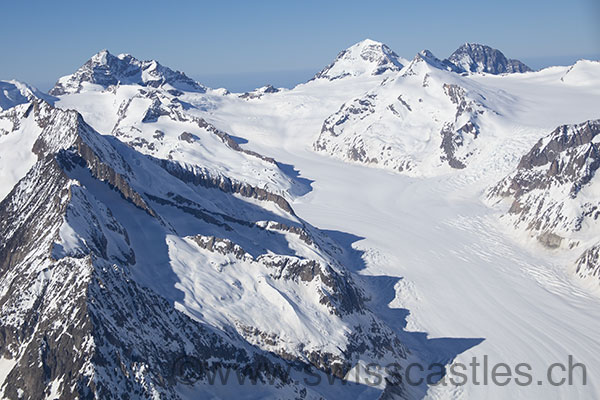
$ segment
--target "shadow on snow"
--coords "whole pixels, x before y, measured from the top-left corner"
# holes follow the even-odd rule
[[[390,303],[397,297],[398,283],[403,279],[402,277],[365,275],[361,273],[367,267],[363,256],[365,252],[353,248],[353,244],[365,238],[344,232],[331,230],[322,230],[322,232],[334,240],[344,251],[342,259],[347,269],[352,272],[356,280],[361,283],[370,299],[367,305],[371,311],[385,322],[389,327],[393,329],[403,343],[421,362],[424,367],[435,364],[449,365],[460,354],[476,346],[485,340],[484,338],[452,338],[448,337],[434,338],[429,338],[427,332],[420,332],[406,331],[407,319],[410,314],[408,309],[390,307]],[[427,370],[423,377],[427,376]]]

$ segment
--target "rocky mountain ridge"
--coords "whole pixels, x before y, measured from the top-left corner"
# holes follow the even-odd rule
[[[511,203],[506,215],[515,227],[529,232],[545,246],[552,249],[566,248],[582,254],[575,260],[577,274],[583,278],[598,279],[600,268],[596,235],[600,213],[600,204],[597,199],[598,183],[596,172],[600,166],[600,153],[598,146],[600,135],[600,120],[591,120],[578,124],[560,126],[541,140],[525,155],[521,159],[515,171],[489,190],[487,195],[489,199],[508,199]]]
[[[102,50],[91,58],[73,74],[60,78],[49,93],[55,96],[71,93],[80,93],[86,84],[98,85],[105,89],[117,85],[129,85],[133,84],[145,87],[165,87],[175,91],[180,90],[203,93],[207,89],[182,73],[163,66],[156,61],[141,61],[128,54],[113,55],[107,50]]]
[[[520,61],[513,59],[507,59],[502,52],[485,45],[469,43],[465,43],[450,55],[445,61],[454,65],[459,71],[471,73],[488,73],[492,74],[517,73],[529,72],[533,70]]]
[[[407,351],[392,331],[365,307],[365,294],[334,255],[342,250],[284,206],[279,213],[259,205],[262,198],[255,205],[237,199],[226,187],[185,179],[171,168],[170,161],[144,155],[110,137],[101,136],[90,127],[76,111],[62,111],[38,99],[4,113],[20,127],[29,119],[41,129],[31,150],[38,160],[0,204],[2,244],[0,250],[2,299],[3,357],[15,363],[3,385],[5,397],[58,395],[64,398],[94,397],[117,398],[123,396],[180,398],[171,374],[173,359],[183,354],[200,359],[217,359],[208,369],[225,365],[245,371],[260,362],[273,365],[299,362],[343,379],[349,367],[359,360],[399,361],[407,357]],[[256,306],[266,312],[269,302],[276,310],[283,303],[313,316],[298,325],[285,319],[278,324],[259,323],[256,315],[243,316],[236,310],[240,307],[247,312]],[[165,273],[165,268],[185,280],[199,273],[198,279],[213,283],[208,287],[193,285],[181,287],[187,295],[179,298],[179,291],[162,280],[158,285],[153,276]],[[278,377],[280,383],[269,390],[298,398],[307,396],[307,388]],[[323,323],[341,327],[336,337],[318,330]],[[167,246],[171,261],[147,249]],[[286,333],[292,327],[315,337],[311,339]],[[254,271],[264,276],[256,282],[242,271]],[[27,367],[34,360],[39,360],[38,370]],[[218,303],[195,300],[217,297]],[[273,298],[272,289],[286,296]],[[145,226],[144,235],[134,227]],[[4,135],[20,134],[19,128]],[[39,315],[32,323],[31,314]]]

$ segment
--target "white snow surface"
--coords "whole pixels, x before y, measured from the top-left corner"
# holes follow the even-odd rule
[[[20,114],[25,112],[30,104],[22,104],[4,112],[0,112],[0,172],[0,201],[11,191],[15,185],[29,170],[34,164],[37,158],[32,151],[33,145],[42,130],[35,121],[33,113],[27,118],[22,121],[18,129],[13,130],[11,118],[14,113]]]
[[[7,359],[1,356],[0,361],[0,387],[1,389],[4,384],[4,382],[7,376],[8,376],[15,365],[17,360]]]
[[[27,103],[33,98],[42,98],[47,101],[51,101],[52,97],[39,91],[35,88],[30,86],[25,83],[15,80],[4,81],[0,80],[0,111],[9,109],[17,105]]]
[[[168,159],[178,163],[186,169],[199,169],[210,173],[215,176],[227,176],[290,198],[303,193],[307,190],[288,176],[274,163],[234,150],[228,145],[208,127],[199,126],[193,111],[211,109],[217,107],[224,97],[218,94],[208,94],[200,96],[195,93],[188,93],[177,98],[162,90],[155,90],[134,85],[122,85],[112,90],[106,91],[94,89],[60,97],[56,106],[67,109],[75,109],[80,112],[86,121],[102,134],[111,134],[145,154],[162,159]],[[159,116],[155,119],[144,119],[148,112],[153,106],[168,114]],[[186,120],[181,120],[180,115],[184,114],[190,117]]]
[[[349,268],[370,280],[383,295],[370,301],[378,316],[400,331],[404,326],[398,312],[409,310],[403,339],[415,354],[434,360],[432,353],[444,354],[466,364],[487,355],[491,363],[530,363],[534,380],[530,386],[476,385],[470,378],[466,386],[432,386],[425,397],[432,399],[600,398],[600,358],[600,297],[571,276],[563,253],[547,251],[497,220],[502,209],[491,208],[482,201],[484,191],[514,169],[520,157],[557,125],[600,118],[600,83],[598,63],[580,62],[572,67],[554,67],[524,74],[459,76],[421,62],[381,75],[373,74],[373,63],[361,56],[347,66],[344,58],[335,75],[345,79],[319,79],[249,101],[217,93],[188,92],[177,96],[183,115],[203,119],[236,138],[241,147],[278,160],[279,166],[227,147],[210,132],[161,114],[155,121],[141,122],[152,101],[133,84],[112,88],[84,87],[81,93],[62,96],[57,106],[77,109],[91,126],[103,134],[116,136],[145,154],[173,160],[183,165],[206,168],[287,195],[298,217],[336,237],[347,237],[358,254]],[[190,226],[180,211],[152,204],[179,235],[169,234],[133,206],[112,210],[116,219],[137,236],[131,238],[140,265],[148,265],[148,270],[134,271],[135,279],[159,292],[190,316],[215,326],[251,323],[272,327],[275,332],[292,332],[280,339],[291,347],[300,341],[322,349],[344,341],[343,334],[353,321],[329,319],[315,296],[315,284],[276,283],[267,277],[263,266],[248,259],[231,266],[231,256],[209,255],[200,258],[197,244],[184,234]],[[417,161],[419,173],[409,176],[394,169],[351,162],[336,153],[326,155],[312,150],[325,120],[345,104],[374,93],[381,99],[367,119],[357,119],[349,130],[373,149],[387,142],[395,146],[388,159],[394,161],[400,155]],[[442,89],[444,83],[457,84],[477,99],[486,112],[480,121],[481,135],[469,145],[474,152],[466,169],[456,171],[438,163],[439,142],[434,137],[444,121],[454,118],[455,110]],[[169,190],[186,195],[209,210],[219,210],[219,194],[212,198],[210,190],[158,186],[155,168],[144,158],[131,156],[138,175],[133,188],[166,195]],[[555,362],[566,363],[569,355],[587,367],[587,384],[552,386],[546,381],[546,369]],[[103,205],[122,204],[119,195],[83,175],[77,177]],[[399,96],[416,110],[414,114],[388,115],[385,106]],[[24,151],[31,149],[31,139],[13,132],[0,138]],[[79,245],[66,226],[61,232],[63,251],[67,254]],[[299,240],[290,241],[294,254],[317,256]],[[165,137],[153,147],[131,143],[151,140],[158,129]],[[24,173],[19,170],[0,184],[0,189],[11,186]],[[173,103],[173,95],[156,91],[161,107]],[[261,304],[278,305],[268,313],[251,307]],[[106,214],[93,198],[79,198]],[[178,139],[187,129],[192,135],[191,142]],[[143,247],[138,243],[160,243],[160,248]],[[121,107],[131,107],[121,120],[118,115]],[[385,298],[391,280],[395,296]],[[0,162],[15,163],[2,152]],[[83,215],[65,222],[79,225]],[[112,248],[116,258],[124,249]],[[32,162],[26,151],[21,157]],[[197,268],[207,262],[212,268]]]
[[[315,78],[334,80],[343,78],[370,75],[379,75],[391,71],[399,71],[406,62],[395,53],[386,44],[369,39],[365,39],[343,51],[337,56],[333,63],[328,66],[316,75]]]
[[[355,248],[365,251],[362,274],[403,278],[396,287],[397,296],[388,306],[409,309],[408,330],[428,332],[428,340],[448,338],[481,338],[485,340],[458,355],[458,360],[468,364],[474,356],[481,362],[486,354],[493,363],[504,362],[512,366],[525,361],[532,366],[534,382],[525,388],[513,382],[506,386],[468,384],[462,387],[442,386],[431,388],[426,396],[431,399],[580,398],[600,397],[600,383],[592,377],[600,375],[600,362],[595,355],[600,351],[600,301],[597,294],[583,288],[570,274],[560,253],[546,251],[498,222],[499,210],[488,208],[481,200],[484,190],[514,168],[520,157],[538,140],[560,124],[578,122],[600,117],[600,80],[590,80],[584,87],[567,85],[561,79],[569,67],[552,67],[539,72],[501,76],[477,75],[464,78],[465,84],[476,86],[489,99],[511,99],[497,104],[501,116],[483,133],[492,138],[483,144],[477,161],[462,171],[444,171],[429,177],[413,178],[343,161],[312,152],[312,143],[319,134],[323,121],[345,102],[376,86],[366,80],[356,80],[353,84],[310,82],[288,92],[267,96],[251,104],[232,101],[209,113],[216,125],[249,141],[245,147],[267,154],[294,166],[303,177],[314,180],[313,190],[292,203],[299,216],[322,228],[358,235]],[[566,363],[569,355],[587,366],[588,385],[552,387],[545,379],[546,368],[556,362]]]

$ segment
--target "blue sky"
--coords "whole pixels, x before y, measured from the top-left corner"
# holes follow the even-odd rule
[[[600,0],[557,1],[553,0],[456,1],[261,1],[112,1],[34,1],[6,1],[1,5],[0,34],[3,58],[0,64],[0,79],[20,79],[47,90],[58,77],[72,72],[99,50],[106,48],[115,54],[126,52],[142,59],[156,59],[165,65],[178,69],[210,86],[225,86],[232,90],[245,90],[268,83],[286,87],[307,79],[332,60],[339,51],[366,37],[383,42],[408,59],[425,47],[442,59],[465,41],[483,43],[502,50],[508,57],[518,58],[535,68],[556,64],[569,64],[581,57],[600,59]]]

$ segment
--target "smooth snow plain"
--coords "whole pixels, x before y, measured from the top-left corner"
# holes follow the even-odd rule
[[[298,215],[338,239],[352,242],[356,255],[350,268],[365,276],[378,276],[380,299],[373,299],[379,314],[393,326],[406,331],[404,339],[416,352],[440,360],[444,354],[460,354],[454,361],[469,364],[474,356],[481,363],[486,355],[490,364],[507,363],[513,371],[518,363],[529,363],[533,379],[530,385],[520,386],[513,380],[506,386],[475,384],[471,378],[464,386],[440,385],[430,387],[427,394],[430,399],[600,398],[600,358],[600,297],[572,277],[561,254],[543,249],[526,236],[518,234],[499,220],[503,206],[491,207],[483,201],[483,192],[515,167],[520,157],[538,140],[560,124],[580,122],[600,116],[600,84],[591,85],[582,93],[580,82],[570,84],[561,78],[570,71],[565,67],[554,67],[539,72],[501,76],[477,75],[469,78],[492,91],[506,91],[516,99],[505,126],[499,126],[478,161],[466,169],[431,177],[415,178],[363,165],[348,163],[312,151],[312,145],[325,118],[339,109],[340,104],[372,87],[375,78],[358,80],[354,83],[313,81],[295,88],[254,100],[224,100],[204,116],[221,128],[248,141],[244,147],[272,157],[293,167],[301,177],[312,180],[312,191],[292,201]],[[552,386],[546,379],[547,368],[556,362],[566,364],[569,356],[586,365],[587,385],[582,385],[580,369],[575,372],[573,385]],[[397,318],[400,310],[408,310],[405,321]],[[477,371],[481,382],[481,366]]]

